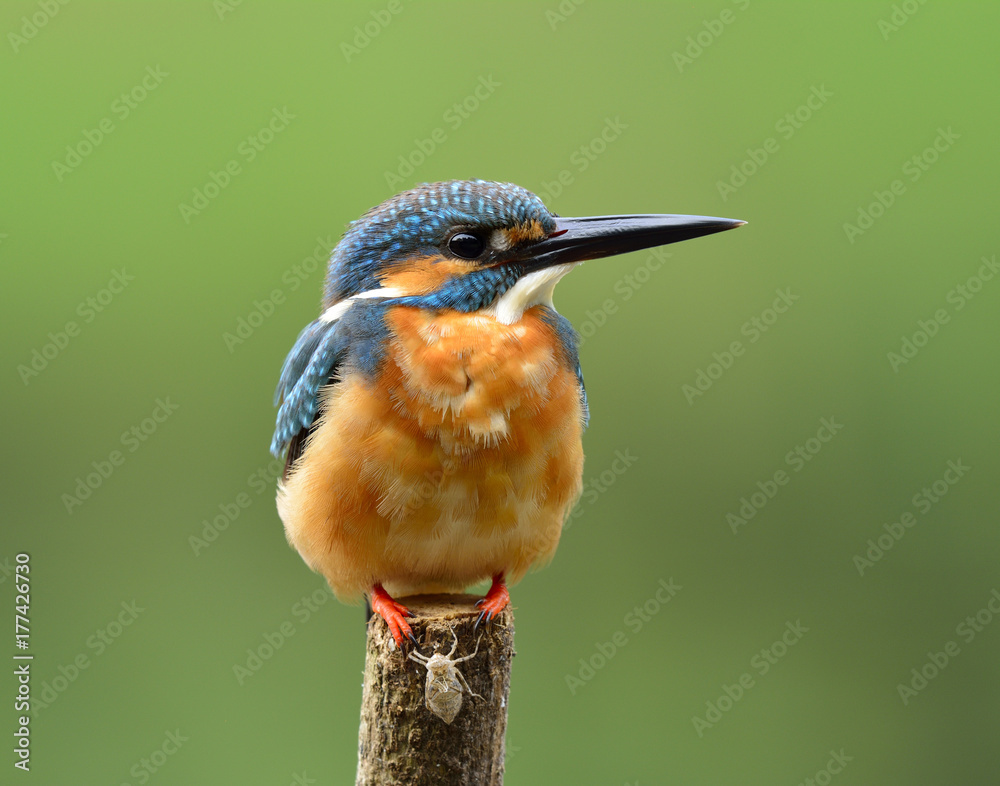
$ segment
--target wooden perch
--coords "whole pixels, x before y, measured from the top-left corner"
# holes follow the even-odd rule
[[[409,620],[420,654],[427,658],[437,654],[447,656],[458,639],[458,645],[451,660],[477,698],[462,690],[460,708],[450,724],[427,708],[428,666],[406,657],[415,648],[408,642],[400,653],[384,621],[377,614],[369,620],[360,729],[357,786],[422,786],[426,784],[460,784],[472,786],[499,786],[503,783],[506,725],[514,631],[513,616],[509,607],[488,623],[472,628],[480,612],[474,607],[477,595],[425,595],[398,599],[415,615]],[[441,694],[430,703],[441,711]],[[478,653],[466,661],[456,662],[474,652],[479,640]],[[444,695],[445,702],[455,703],[454,696]]]

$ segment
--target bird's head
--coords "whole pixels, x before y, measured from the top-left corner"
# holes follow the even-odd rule
[[[468,313],[487,309],[503,323],[516,322],[526,308],[542,303],[551,304],[552,291],[558,280],[580,262],[679,241],[739,226],[745,222],[730,219],[680,215],[641,215],[564,218],[551,213],[536,195],[517,185],[479,180],[427,183],[393,197],[354,221],[332,255],[325,288],[324,307],[328,309],[352,297],[390,297],[397,303],[437,310],[450,309]]]

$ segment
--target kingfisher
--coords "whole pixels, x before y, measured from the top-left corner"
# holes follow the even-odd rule
[[[386,201],[352,222],[330,257],[320,316],[303,329],[283,364],[274,400],[279,409],[270,452],[285,461],[276,504],[289,542],[344,602],[366,602],[386,623],[398,647],[413,637],[407,608],[397,598],[419,593],[461,593],[471,585],[491,580],[476,623],[491,619],[511,602],[507,586],[553,558],[563,525],[582,492],[582,435],[590,418],[574,328],[553,306],[553,290],[559,280],[582,262],[680,241],[741,226],[745,221],[690,215],[625,215],[566,218],[550,212],[536,194],[512,184],[477,179],[421,184]]]

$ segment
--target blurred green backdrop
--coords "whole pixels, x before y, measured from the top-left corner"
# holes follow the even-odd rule
[[[562,216],[641,211],[699,213],[748,219],[740,231],[588,265],[560,284],[556,303],[586,336],[581,352],[592,410],[584,495],[554,563],[514,589],[518,628],[508,739],[508,782],[617,784],[1000,783],[995,731],[1000,723],[997,404],[1000,279],[996,272],[998,5],[985,3],[627,3],[580,0],[545,3],[60,2],[7,2],[0,13],[3,125],[0,255],[4,273],[2,613],[12,629],[15,555],[31,554],[32,752],[30,782],[46,784],[349,783],[354,775],[363,646],[362,611],[327,601],[324,585],[286,545],[273,502],[271,394],[281,362],[300,328],[317,314],[324,258],[350,219],[412,183],[469,176],[512,181],[536,191]],[[18,714],[6,700],[1,728],[13,732]]]

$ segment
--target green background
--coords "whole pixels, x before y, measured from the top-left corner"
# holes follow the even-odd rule
[[[325,586],[286,544],[274,506],[269,454],[273,383],[298,330],[317,315],[323,267],[306,260],[327,253],[350,219],[413,183],[472,176],[515,182],[539,193],[561,216],[654,211],[722,215],[750,221],[740,230],[675,246],[655,272],[647,252],[588,264],[559,285],[557,307],[588,335],[581,351],[593,416],[585,441],[588,491],[552,565],[516,586],[517,646],[508,735],[508,783],[795,784],[850,756],[836,784],[998,783],[1000,621],[988,607],[998,576],[997,404],[1000,279],[981,263],[997,255],[998,6],[985,3],[536,3],[377,3],[101,3],[73,0],[46,20],[45,3],[6,3],[0,13],[3,125],[0,237],[4,428],[0,616],[13,621],[15,554],[31,554],[33,695],[51,700],[32,719],[34,784],[351,783],[355,766],[364,633],[360,609],[326,601],[307,614],[301,602]],[[735,534],[727,518],[781,469],[789,480]],[[898,689],[952,640],[959,653],[905,703]],[[948,319],[905,365],[889,361],[940,308]],[[241,170],[193,217],[181,211],[233,159]],[[67,503],[78,483],[118,449],[123,459],[86,499]],[[234,672],[282,626],[295,632],[249,677]],[[903,189],[860,235],[844,231],[897,179]],[[250,160],[245,145],[278,110],[295,116]],[[933,504],[913,499],[944,477],[949,460],[971,467]],[[158,398],[176,409],[141,441],[121,435],[153,415]],[[808,629],[762,673],[763,657],[790,624]],[[240,514],[201,549],[190,540],[235,503]],[[121,95],[142,84],[148,67],[162,76],[125,116]],[[15,681],[6,677],[1,727],[10,751]],[[71,155],[104,120],[114,127],[75,167]],[[891,548],[860,570],[856,561],[880,535]],[[843,425],[828,442],[812,442],[824,417]],[[797,298],[783,314],[767,314],[780,289]],[[661,579],[682,587],[662,608],[655,598]],[[895,541],[884,528],[909,512],[915,520]],[[155,754],[173,731],[187,738],[173,755]],[[684,395],[702,372],[716,376],[701,396]],[[744,326],[756,316],[774,322],[753,341]],[[711,703],[725,710],[710,727],[695,728]],[[725,368],[713,364],[737,340],[743,351]],[[102,292],[116,272],[132,279],[120,293]],[[613,470],[617,450],[636,458],[621,474]],[[123,602],[142,610],[119,629]],[[603,663],[598,644],[626,642]],[[29,38],[23,31],[33,15],[47,22]],[[482,89],[462,118],[452,107]],[[436,128],[445,139],[419,160]],[[257,324],[234,344],[241,318]],[[72,320],[77,334],[49,347]],[[634,607],[657,611],[637,627]],[[982,610],[971,640],[964,620]],[[811,460],[787,461],[798,445]]]

